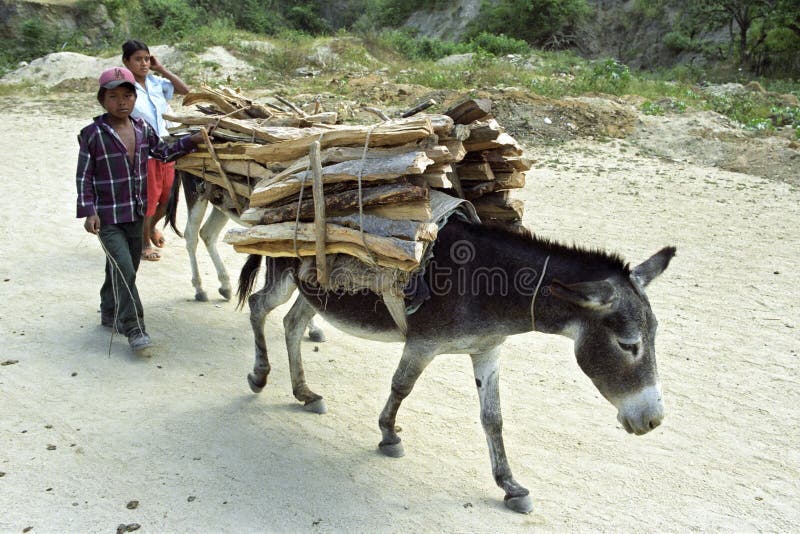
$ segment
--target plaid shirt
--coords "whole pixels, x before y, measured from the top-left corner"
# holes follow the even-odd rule
[[[103,224],[114,224],[132,222],[144,216],[147,198],[146,176],[148,155],[163,161],[171,161],[195,150],[197,145],[187,136],[171,144],[161,141],[156,132],[143,119],[131,118],[135,133],[136,143],[133,162],[128,158],[127,151],[120,137],[106,121],[106,114],[95,118],[93,123],[80,131],[79,138],[80,147],[77,169],[77,217],[81,218],[97,214]]]

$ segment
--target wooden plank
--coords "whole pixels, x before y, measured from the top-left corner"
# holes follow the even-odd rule
[[[469,125],[470,131],[469,137],[465,140],[465,144],[475,144],[490,141],[495,139],[505,131],[503,129],[499,124],[496,119],[490,119],[486,121],[478,121]]]
[[[501,172],[495,173],[495,180],[504,188],[512,189],[513,188],[521,188],[525,186],[526,182],[526,176],[524,172],[514,170],[510,172]]]
[[[262,180],[270,178],[276,174],[253,160],[247,159],[224,159],[220,158],[220,162],[226,173],[240,176],[244,177],[246,182],[248,175],[252,184],[255,184]],[[199,170],[212,168],[213,164],[210,157],[189,157],[192,155],[187,155],[176,161],[176,170],[183,170],[192,169]]]
[[[344,253],[358,258],[371,265],[374,259],[378,265],[410,272],[419,266],[419,261],[405,261],[381,256],[373,253],[372,255],[361,246],[350,243],[329,243],[325,249],[328,254]],[[244,245],[234,245],[234,250],[241,253],[264,255],[274,257],[296,257],[293,240],[283,242],[263,242]],[[298,242],[297,251],[301,257],[315,255],[315,247],[313,243]]]
[[[360,178],[364,182],[385,181],[394,180],[403,175],[421,174],[427,166],[433,163],[423,152],[414,152],[383,159],[372,159],[364,161],[362,166],[362,160],[352,160],[323,167],[323,180],[325,184],[347,181],[356,181]],[[308,181],[309,175],[306,171],[295,174],[282,181],[275,183],[271,180],[263,181],[254,187],[250,197],[251,206],[266,206],[276,201],[300,192],[303,182]]]
[[[502,149],[504,154],[508,154],[516,156],[520,156],[524,153],[521,146],[513,137],[506,133],[501,133],[494,139],[483,141],[477,141],[467,140],[464,144],[466,151],[476,151]]]
[[[438,233],[438,226],[434,223],[417,222],[406,220],[396,220],[365,214],[363,218],[363,229],[370,234],[416,241],[434,241]],[[355,229],[362,229],[361,218],[357,212],[349,215],[328,218],[329,222]]]
[[[379,255],[404,261],[414,261],[418,262],[422,259],[423,246],[421,242],[404,240],[391,237],[378,236],[335,224],[329,223],[325,226],[327,243],[348,243],[367,246],[369,250]],[[276,241],[305,242],[313,244],[316,238],[316,231],[314,223],[304,223],[284,222],[267,225],[259,225],[248,228],[234,228],[228,231],[224,238],[224,242],[233,245],[244,245],[262,242]]]
[[[469,138],[471,130],[468,125],[460,124],[456,124],[447,136],[440,137],[440,140],[455,140],[464,141]]]
[[[487,150],[470,152],[463,158],[465,162],[480,161],[484,161],[489,162],[493,170],[507,171],[513,169],[521,171],[526,171],[531,169],[533,161],[523,156],[503,154],[503,149]]]
[[[441,145],[447,147],[451,157],[450,162],[458,162],[462,160],[467,155],[467,151],[463,142],[453,139],[451,140],[446,140],[441,142]]]
[[[314,140],[320,140],[321,147],[326,148],[333,146],[364,145],[369,133],[369,147],[388,146],[403,144],[432,135],[434,131],[429,118],[423,116],[389,121],[375,126],[349,126],[331,125],[324,127],[316,127],[297,129],[290,138],[287,134],[283,140],[277,139],[270,144],[255,148],[249,148],[246,153],[259,161],[285,161],[295,159],[307,153],[310,145]]]
[[[181,170],[220,187],[225,188],[225,182],[219,174],[209,170],[198,169],[193,167],[179,169],[176,165],[176,170]],[[248,198],[251,192],[250,187],[238,181],[231,181],[236,194],[242,197]]]
[[[207,149],[216,168],[224,183],[225,188],[227,189],[230,195],[237,213],[240,216],[242,212],[242,208],[235,189],[224,170],[219,160],[216,156],[215,150],[211,142],[207,131],[205,127],[201,127],[201,132]]]
[[[365,213],[394,220],[407,220],[425,222],[430,222],[432,215],[429,200],[421,201],[416,201],[380,206],[365,210]]]
[[[523,217],[524,204],[521,200],[505,198],[502,193],[493,193],[483,196],[472,202],[479,216],[483,219],[494,219],[506,221],[519,220]]]
[[[445,188],[449,189],[453,188],[453,185],[447,174],[453,172],[453,167],[449,164],[441,164],[439,165],[430,165],[423,174],[413,176],[409,178],[414,185],[425,185],[436,188]]]
[[[328,282],[327,264],[326,257],[326,225],[325,202],[323,187],[323,178],[320,148],[320,142],[316,141],[311,144],[311,149],[309,154],[313,179],[313,184],[312,189],[315,212],[314,222],[315,234],[317,279],[321,285],[325,286]]]
[[[477,120],[482,119],[492,113],[492,102],[488,99],[469,99],[460,102],[446,111],[445,114],[453,118],[455,124],[469,124]]]
[[[495,176],[489,163],[485,162],[471,162],[469,163],[461,163],[455,166],[455,170],[458,176],[461,181],[491,181],[495,179]]]
[[[472,201],[485,195],[496,191],[500,189],[500,185],[495,181],[488,182],[462,182],[463,192],[463,198]]]
[[[412,201],[427,201],[429,193],[427,189],[407,184],[387,184],[376,186],[362,188],[362,206],[369,207],[391,204],[400,204]],[[267,224],[292,220],[296,220],[298,208],[300,212],[300,220],[305,221],[310,220],[314,212],[314,205],[312,200],[304,200],[299,207],[296,201],[281,207],[269,208],[251,208],[242,215],[242,221],[253,224]],[[330,216],[330,212],[350,212],[358,206],[358,190],[350,190],[325,197],[326,211]]]

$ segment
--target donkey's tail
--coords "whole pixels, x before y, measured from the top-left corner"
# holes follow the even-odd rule
[[[164,220],[164,228],[169,224],[173,230],[179,237],[183,237],[183,235],[178,229],[176,225],[176,220],[177,208],[179,200],[179,196],[183,175],[183,171],[176,171],[171,189]]]
[[[248,297],[252,291],[256,278],[260,269],[263,255],[251,254],[246,261],[239,276],[239,281],[237,293],[238,300],[237,309],[242,309]]]

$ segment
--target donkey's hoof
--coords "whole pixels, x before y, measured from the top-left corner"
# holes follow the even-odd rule
[[[208,302],[208,297],[207,293],[203,290],[196,292],[195,298],[197,301],[202,302]]]
[[[389,444],[379,444],[379,451],[386,456],[394,458],[399,458],[404,456],[405,454],[404,448],[401,442]]]
[[[531,512],[533,508],[532,500],[529,494],[522,496],[511,497],[507,495],[505,499],[505,505],[510,509],[515,512],[527,514]]]
[[[266,376],[258,377],[252,373],[248,373],[247,379],[250,389],[255,393],[260,393],[265,386],[267,381]]]
[[[317,329],[313,330],[309,330],[308,334],[309,338],[312,342],[321,343],[326,341],[327,339],[324,333],[321,329]]]
[[[231,300],[232,292],[230,288],[220,288],[219,291],[220,295],[227,301]]]
[[[312,401],[304,404],[303,409],[310,412],[318,414],[323,414],[327,413],[327,408],[323,398]]]

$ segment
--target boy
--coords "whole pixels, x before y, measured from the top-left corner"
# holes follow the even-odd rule
[[[101,288],[101,325],[115,328],[127,337],[132,350],[137,352],[153,345],[145,329],[142,306],[135,283],[143,244],[142,231],[147,199],[146,179],[148,155],[163,161],[170,161],[195,150],[202,137],[200,131],[169,145],[160,140],[156,132],[143,120],[130,117],[136,102],[135,78],[127,68],[117,67],[105,70],[99,78],[98,101],[106,111],[79,133],[80,148],[77,170],[77,218],[85,217],[84,229],[99,236],[101,244],[107,255],[105,280]]]

